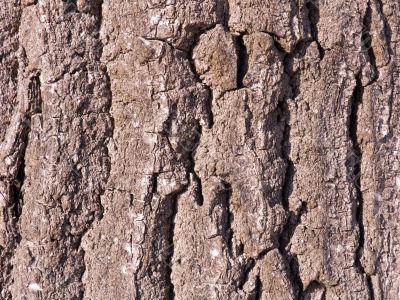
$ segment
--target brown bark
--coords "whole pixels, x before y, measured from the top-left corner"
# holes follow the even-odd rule
[[[398,299],[400,290],[399,201],[400,188],[399,137],[400,90],[398,53],[400,33],[400,4],[392,0],[358,0],[350,2],[315,0],[207,0],[97,1],[2,0],[0,7],[0,269],[0,299]]]

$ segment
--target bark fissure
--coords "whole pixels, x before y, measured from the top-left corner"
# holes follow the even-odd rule
[[[28,104],[27,111],[21,114],[21,119],[19,120],[18,129],[14,138],[15,140],[14,148],[9,150],[10,154],[13,158],[14,170],[5,178],[9,186],[8,196],[9,202],[9,209],[7,210],[8,224],[7,230],[11,233],[8,242],[7,248],[2,254],[2,259],[9,262],[3,267],[6,278],[1,288],[5,290],[8,297],[12,297],[11,293],[7,291],[7,287],[12,283],[11,273],[13,268],[11,261],[15,250],[18,246],[21,240],[20,225],[20,217],[22,213],[24,203],[22,190],[26,178],[25,171],[25,163],[26,151],[28,146],[31,129],[31,119],[34,114],[41,112],[41,92],[40,73],[32,75],[27,87],[27,96]]]
[[[189,177],[190,182],[193,182],[195,190],[195,199],[198,205],[202,206],[204,202],[202,183],[201,179],[197,174],[195,170],[195,161],[194,154],[197,147],[200,143],[200,141],[202,134],[202,127],[199,123],[196,130],[196,137],[192,147],[187,148],[188,154],[187,152],[189,163],[188,170],[191,175],[190,179]]]
[[[225,233],[224,237],[228,252],[228,253],[232,258],[234,256],[233,241],[233,233],[232,226],[233,218],[233,214],[231,210],[231,206],[232,188],[231,184],[225,181],[222,181],[224,195],[221,196],[225,197],[225,200],[224,198],[227,212],[226,210],[226,222]]]
[[[369,58],[369,61],[373,69],[374,74],[373,74],[371,82],[367,85],[370,85],[374,83],[379,77],[379,69],[377,66],[376,61],[376,57],[374,52],[374,48],[372,46],[372,38],[371,33],[372,19],[372,15],[371,2],[369,1],[368,0],[367,7],[363,20],[363,25],[362,38],[361,36],[362,45],[361,43],[362,48],[361,50],[367,53]]]
[[[307,296],[300,297],[300,299],[309,299],[307,298],[311,296],[308,296],[309,293],[311,295],[315,292],[319,290],[322,290],[322,292],[319,297],[320,300],[325,300],[326,298],[326,287],[320,282],[316,281],[312,281],[305,290],[303,295],[307,295]]]
[[[300,42],[291,53],[286,52],[275,37],[274,44],[283,57],[284,71],[287,77],[287,84],[289,89],[284,99],[278,105],[280,115],[280,119],[284,122],[282,134],[281,155],[286,164],[285,176],[282,179],[281,202],[288,215],[285,223],[278,237],[278,250],[287,263],[290,278],[298,296],[303,294],[303,284],[299,275],[299,268],[297,258],[290,253],[287,248],[296,228],[300,223],[302,214],[307,211],[307,207],[303,202],[298,212],[291,212],[289,208],[289,198],[293,188],[293,183],[295,172],[294,164],[290,157],[290,118],[289,101],[294,101],[300,92],[299,89],[298,74],[292,71],[294,55],[305,45],[310,42]]]
[[[193,54],[194,48],[198,45],[199,41],[201,35],[206,33],[208,31],[202,31],[198,33],[197,33],[193,39],[193,43],[190,45],[189,50],[186,54],[187,59],[192,73],[195,77],[197,82],[203,85],[207,90],[209,94],[207,100],[205,104],[205,108],[207,116],[206,124],[208,128],[208,129],[212,129],[214,122],[214,118],[212,110],[212,104],[214,96],[212,88],[202,81],[200,74],[197,73],[194,61]],[[198,141],[200,141],[201,134],[198,138]],[[215,26],[209,29],[212,30]]]
[[[349,135],[353,148],[351,153],[348,158],[347,163],[351,173],[350,179],[355,189],[356,213],[356,220],[359,229],[358,246],[355,255],[355,264],[359,271],[366,276],[366,281],[369,292],[370,299],[374,299],[373,284],[372,286],[370,275],[366,273],[361,261],[365,240],[365,233],[363,217],[363,210],[364,202],[361,181],[362,152],[357,133],[358,129],[359,108],[362,102],[364,91],[361,81],[361,74],[356,74],[356,85],[353,94],[351,98],[349,118]]]
[[[308,16],[311,33],[312,40],[315,41],[318,47],[319,52],[321,61],[324,58],[325,54],[325,49],[321,46],[318,35],[318,23],[320,19],[320,15],[319,0],[309,0],[307,1],[306,2],[306,7],[308,10]]]
[[[248,56],[246,47],[243,40],[244,34],[240,34],[239,36],[235,37],[235,41],[237,56],[237,89],[239,89],[245,87],[243,82],[246,74],[248,70]]]
[[[390,58],[391,60],[394,53],[391,44],[392,38],[392,34],[391,27],[384,12],[384,5],[382,1],[383,0],[373,0],[371,1],[376,1],[378,12],[382,16],[384,29],[384,33],[387,40],[386,39],[387,42],[386,43],[389,50]]]
[[[175,293],[174,288],[175,288],[171,277],[173,269],[173,263],[172,261],[174,253],[174,240],[175,218],[178,212],[178,199],[180,195],[181,194],[187,189],[187,185],[183,191],[171,196],[171,203],[172,209],[171,216],[169,222],[168,222],[170,227],[169,230],[169,237],[168,241],[169,249],[168,254],[167,252],[166,262],[168,266],[167,270],[166,279],[169,289],[168,296],[169,294],[169,299],[175,299]]]
[[[259,274],[256,278],[254,293],[254,299],[257,300],[261,300],[262,298],[262,292],[263,288],[261,280]]]
[[[241,271],[241,272],[240,276],[236,285],[236,291],[243,290],[244,285],[249,281],[249,276],[250,274],[254,269],[256,265],[256,261],[252,258],[250,258],[249,261]]]

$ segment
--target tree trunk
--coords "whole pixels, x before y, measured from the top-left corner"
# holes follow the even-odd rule
[[[399,78],[400,2],[392,0],[327,1],[323,0],[90,0],[1,0],[0,11],[0,269],[1,299],[363,299],[400,299],[400,82]]]

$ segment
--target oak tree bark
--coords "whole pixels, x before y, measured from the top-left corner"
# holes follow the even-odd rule
[[[357,0],[351,1],[295,0],[0,0],[0,299],[398,299],[400,294],[400,161],[400,83],[399,79],[400,3],[394,0]]]

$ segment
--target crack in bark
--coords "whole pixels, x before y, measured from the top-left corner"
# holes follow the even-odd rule
[[[233,233],[232,226],[233,214],[231,211],[231,206],[232,188],[231,184],[223,180],[222,179],[223,191],[223,195],[220,196],[225,198],[224,200],[226,208],[226,222],[224,230],[224,238],[227,248],[229,256],[232,257],[234,256],[233,241]]]
[[[198,45],[199,41],[201,35],[206,33],[206,32],[215,28],[218,24],[215,24],[214,26],[206,30],[200,31],[193,36],[193,41],[189,48],[189,49],[186,53],[186,57],[189,63],[189,66],[197,82],[203,85],[207,90],[209,94],[209,96],[205,104],[205,108],[207,116],[206,124],[209,129],[213,128],[214,120],[212,109],[213,93],[213,92],[212,88],[203,82],[196,70],[193,55],[194,48]]]
[[[236,48],[237,58],[237,89],[244,88],[244,82],[243,82],[248,70],[248,55],[246,47],[244,43],[243,38],[245,34],[241,33],[240,35],[234,38]]]
[[[387,40],[386,42],[388,47],[390,56],[390,60],[392,59],[392,55],[394,55],[393,50],[390,43],[392,40],[391,35],[392,37],[392,32],[388,21],[386,16],[384,13],[383,8],[383,4],[382,0],[374,0],[376,1],[378,13],[380,13],[382,17],[384,25],[384,33]]]
[[[317,45],[319,51],[320,61],[321,59],[321,62],[325,55],[325,50],[321,45],[319,41],[318,34],[318,24],[320,17],[319,0],[307,0],[306,3],[306,7],[308,10],[308,16],[311,33],[312,39]]]
[[[289,198],[293,188],[293,181],[295,172],[294,165],[290,158],[290,127],[289,123],[290,119],[290,111],[288,105],[288,101],[295,100],[300,93],[299,71],[293,72],[293,59],[301,57],[305,55],[305,50],[313,41],[317,43],[320,54],[320,60],[322,60],[325,54],[325,50],[321,46],[318,40],[318,34],[316,25],[319,18],[319,11],[318,6],[309,6],[309,15],[313,38],[312,41],[307,40],[299,42],[290,53],[285,51],[274,34],[267,33],[273,38],[276,49],[283,55],[284,73],[286,73],[289,90],[284,100],[278,103],[278,109],[281,115],[280,119],[284,122],[284,128],[282,134],[282,157],[286,163],[286,171],[283,179],[281,199],[282,205],[288,214],[287,220],[278,238],[278,249],[280,253],[285,260],[288,267],[289,275],[298,298],[301,298],[304,293],[304,288],[303,283],[300,277],[298,260],[286,249],[289,244],[297,226],[300,224],[302,215],[307,213],[307,204],[302,202],[300,208],[294,212],[290,212],[289,202]]]
[[[262,293],[263,287],[262,289],[262,284],[259,274],[256,278],[254,293],[254,298],[255,300],[259,300],[263,299],[260,297],[262,297]]]
[[[256,263],[255,259],[251,258],[249,260],[242,271],[236,285],[236,291],[243,290],[244,285],[248,282],[249,278],[249,275],[252,271],[256,265]]]
[[[28,107],[26,112],[22,113],[20,122],[15,135],[15,143],[10,151],[13,152],[15,169],[5,179],[9,186],[8,197],[10,205],[5,213],[8,219],[4,220],[8,223],[7,232],[11,233],[6,249],[2,249],[2,260],[1,265],[6,277],[2,284],[1,288],[6,291],[6,297],[12,298],[11,292],[7,291],[7,287],[12,283],[13,279],[11,276],[13,266],[11,261],[15,250],[18,246],[21,240],[21,235],[19,225],[23,207],[23,198],[22,189],[26,179],[25,172],[25,158],[29,140],[29,135],[31,131],[31,119],[34,114],[41,113],[41,93],[40,72],[31,76],[27,89],[28,103]]]
[[[278,108],[280,116],[280,121],[284,122],[282,134],[281,155],[286,164],[286,168],[281,191],[281,202],[283,207],[288,214],[287,220],[282,229],[278,239],[278,249],[280,253],[285,260],[288,266],[289,273],[293,286],[299,298],[304,292],[304,288],[299,273],[299,267],[297,259],[286,249],[289,244],[297,226],[300,224],[302,215],[307,212],[307,207],[303,201],[298,212],[291,212],[289,205],[289,198],[293,188],[293,183],[295,171],[294,164],[290,158],[290,132],[291,128],[289,123],[290,119],[290,111],[288,105],[290,99],[294,100],[300,94],[299,87],[299,81],[298,74],[293,71],[293,61],[296,54],[301,53],[303,48],[311,43],[310,41],[302,41],[297,44],[292,52],[286,52],[274,35],[269,35],[273,38],[276,49],[280,52],[283,57],[284,71],[287,77],[287,82],[289,89],[287,94],[283,100],[278,103]]]
[[[167,277],[167,285],[169,286],[168,299],[175,299],[175,296],[174,285],[171,277],[173,269],[173,265],[172,261],[174,253],[174,242],[175,218],[176,216],[178,211],[178,207],[177,202],[180,195],[186,190],[188,186],[185,186],[182,191],[178,191],[175,195],[171,196],[171,204],[172,208],[170,220],[168,220],[168,222],[170,227],[168,231],[169,231],[170,235],[168,238],[168,245],[170,245],[170,251],[168,251],[166,259],[166,262],[168,266],[166,275]]]
[[[158,237],[152,240],[153,249],[161,251],[162,261],[166,266],[163,267],[164,283],[167,287],[168,291],[168,299],[174,299],[175,296],[174,287],[171,277],[173,270],[174,240],[175,218],[178,212],[178,198],[187,191],[191,184],[195,184],[196,201],[199,206],[203,205],[204,199],[203,199],[201,178],[195,173],[195,165],[194,154],[200,142],[202,131],[202,126],[200,120],[197,123],[196,136],[191,146],[183,145],[184,163],[187,175],[187,183],[177,190],[170,194],[164,196],[162,201],[164,206],[161,210],[162,217],[155,216],[155,221],[162,221],[157,228],[168,228],[165,233],[155,235],[166,239],[167,246],[160,249],[156,243],[160,242]],[[201,84],[208,91],[209,95],[205,108],[207,116],[206,125],[210,130],[213,125],[213,119],[211,107],[213,95],[212,90],[207,84],[203,83],[199,75],[196,71],[193,59],[193,51],[197,44],[201,35],[214,28],[217,24],[210,27],[200,30],[194,34],[193,38],[188,50],[176,48],[170,43],[162,39],[141,37],[147,40],[156,40],[167,44],[174,50],[184,53],[189,64],[190,69],[197,82]],[[151,201],[157,193],[157,177],[160,172],[153,174],[151,180],[151,190],[146,196],[146,200],[152,212]],[[161,137],[166,139],[166,143],[173,149],[169,141],[169,135],[171,132],[172,123],[175,115],[172,113],[165,122]],[[148,272],[141,266],[135,274],[135,284],[138,298],[141,288],[138,283],[145,275],[139,275],[140,271]],[[156,262],[159,261],[158,256],[160,253],[152,253],[156,256],[151,259]],[[151,262],[146,268],[153,266]],[[172,108],[171,111],[176,111],[176,108]]]
[[[356,75],[356,85],[352,96],[351,101],[348,125],[349,127],[349,137],[353,146],[353,152],[349,157],[347,163],[352,171],[351,178],[352,183],[356,191],[356,220],[358,224],[359,230],[358,246],[355,255],[355,264],[361,274],[366,275],[366,282],[370,297],[370,299],[374,299],[374,293],[372,284],[370,279],[370,275],[366,273],[361,261],[365,240],[365,234],[363,218],[363,208],[364,202],[361,181],[361,177],[362,151],[358,140],[358,136],[357,132],[358,128],[358,115],[359,107],[362,103],[364,89],[361,82],[361,75],[360,73]]]
[[[362,38],[362,48],[361,50],[367,53],[374,73],[371,82],[367,85],[370,85],[377,81],[379,77],[379,70],[376,63],[376,58],[373,47],[372,46],[372,37],[370,31],[371,31],[372,21],[372,13],[371,4],[368,0],[367,7],[363,20],[363,30],[361,40]]]
[[[310,294],[311,294],[309,297],[312,296],[312,293],[318,290],[323,290],[322,294],[319,299],[321,300],[325,300],[326,298],[326,286],[321,283],[322,282],[316,281],[312,281],[305,290],[304,293],[305,295]],[[302,299],[309,299],[307,296],[307,298],[303,295],[299,298]]]
[[[197,125],[196,133],[196,137],[191,148],[187,149],[188,154],[187,152],[189,163],[188,169],[191,176],[190,178],[189,176],[190,181],[188,182],[193,182],[195,190],[195,200],[199,206],[202,206],[204,202],[202,183],[201,179],[197,174],[195,171],[195,162],[194,155],[195,151],[200,143],[200,141],[202,134],[202,128],[200,124]]]

